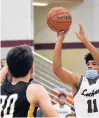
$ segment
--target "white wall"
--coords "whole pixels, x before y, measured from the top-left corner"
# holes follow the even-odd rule
[[[56,33],[50,30],[47,25],[46,20],[47,14],[48,12],[51,8],[61,6],[67,8],[71,12],[73,21],[72,24],[71,28],[67,36],[67,40],[64,41],[67,42],[79,42],[79,41],[76,37],[74,33],[76,31],[78,31],[78,24],[81,23],[82,23],[84,28],[87,35],[91,42],[92,41],[99,41],[99,39],[96,37],[99,37],[99,14],[98,16],[99,8],[99,0],[84,0],[84,2],[80,3],[76,4],[78,3],[66,4],[50,4],[49,6],[45,7],[34,7],[34,11],[35,15],[34,13],[35,26],[34,24],[35,28],[35,43],[50,43],[55,42],[56,37]]]
[[[27,39],[25,40],[30,39],[34,39],[33,22],[34,17],[33,19],[32,7],[33,9],[32,4],[32,0],[2,0],[1,3],[1,30],[2,30],[1,35],[1,40],[18,40]]]
[[[7,55],[8,51],[12,48],[8,47],[10,48],[1,48],[1,59],[5,58],[3,59],[5,59]]]
[[[97,40],[99,43],[99,0],[94,0],[94,40]]]
[[[14,40],[14,41],[17,40],[33,40],[34,38],[34,13],[32,3],[33,0],[1,0],[1,37],[0,37],[2,41],[9,40],[9,41]],[[10,47],[2,47],[0,51],[1,52],[0,57],[1,58],[5,58],[7,54],[7,52],[12,48]],[[32,47],[33,49],[33,46]]]

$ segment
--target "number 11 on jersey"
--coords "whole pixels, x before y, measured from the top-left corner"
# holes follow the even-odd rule
[[[88,100],[87,102],[88,106],[88,113],[98,112],[97,103],[96,99],[92,100]]]

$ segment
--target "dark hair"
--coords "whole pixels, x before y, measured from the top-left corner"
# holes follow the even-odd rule
[[[85,55],[84,60],[85,58],[85,63],[87,64],[89,60],[94,60],[93,55],[92,57],[91,53],[87,53],[89,54]]]
[[[66,97],[66,94],[62,93],[60,93],[59,95],[58,93],[58,98],[63,97],[67,98]]]
[[[12,76],[17,78],[20,77],[25,77],[27,75],[33,64],[33,59],[34,61],[33,56],[32,50],[29,46],[25,45],[20,45],[22,46],[18,46],[14,48],[13,48],[8,52],[7,57],[7,62],[8,68]]]

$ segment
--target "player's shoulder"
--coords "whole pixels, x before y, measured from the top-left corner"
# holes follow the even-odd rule
[[[33,83],[29,84],[27,89],[26,92],[27,99],[30,103],[34,103],[39,100],[41,95],[44,95],[46,91],[44,87],[38,84],[34,84]]]
[[[40,90],[45,89],[42,85],[38,84],[31,83],[30,85],[29,83],[27,90],[30,91],[35,91],[36,89],[36,91]]]
[[[77,73],[72,73],[72,76],[76,79],[81,79],[82,75]]]
[[[29,84],[26,91],[27,95],[32,95],[30,96],[34,95],[32,96],[39,96],[42,92],[43,94],[45,90],[46,91],[44,87],[42,85],[38,84],[30,83],[32,84]]]
[[[82,76],[81,74],[76,73],[72,73],[72,76],[74,79],[75,84],[78,86],[81,80]]]

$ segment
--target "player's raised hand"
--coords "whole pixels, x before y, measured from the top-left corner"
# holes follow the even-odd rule
[[[57,39],[63,41],[65,37],[65,35],[66,35],[68,31],[60,31],[62,32],[58,32],[57,35]]]
[[[79,33],[77,32],[75,32],[76,35],[79,40],[83,42],[86,38],[86,34],[85,33],[82,25],[80,23],[79,25]]]

